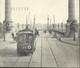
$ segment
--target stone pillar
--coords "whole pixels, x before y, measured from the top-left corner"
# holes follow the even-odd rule
[[[68,0],[68,18],[66,26],[66,34],[65,35],[69,37],[70,35],[71,30],[70,29],[70,25],[73,21],[76,22],[75,15],[75,0]]]
[[[9,29],[11,29],[12,24],[11,26],[12,22],[11,15],[11,0],[5,0],[5,19],[3,23],[5,24],[9,24]]]

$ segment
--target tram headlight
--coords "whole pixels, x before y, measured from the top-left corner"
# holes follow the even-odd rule
[[[29,44],[28,49],[31,49],[31,46]]]

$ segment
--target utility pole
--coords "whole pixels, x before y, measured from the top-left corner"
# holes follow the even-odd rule
[[[35,17],[34,15],[33,26],[33,33],[35,33]]]
[[[47,31],[49,31],[49,14],[47,17]]]
[[[59,30],[59,22],[58,24],[58,32]]]
[[[26,26],[28,26],[28,20],[26,15]]]
[[[30,24],[31,24],[30,28],[32,29],[32,19],[30,19]]]
[[[55,15],[53,15],[54,25],[54,31],[55,29]]]
[[[18,30],[19,32],[19,22],[17,25]]]
[[[61,24],[62,31],[63,33],[63,21]]]
[[[51,31],[52,27],[51,24],[51,20],[50,18],[50,23],[49,28]]]

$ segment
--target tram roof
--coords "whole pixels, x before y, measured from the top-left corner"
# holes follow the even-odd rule
[[[17,33],[19,34],[33,34],[33,32],[29,31],[23,31],[21,32]]]

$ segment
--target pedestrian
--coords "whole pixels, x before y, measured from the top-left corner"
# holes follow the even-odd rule
[[[14,33],[12,32],[11,36],[12,34],[12,38],[14,38]]]
[[[37,29],[35,29],[35,35],[38,35],[39,37],[39,33]]]
[[[62,41],[61,40],[61,35],[58,35],[58,40]]]

